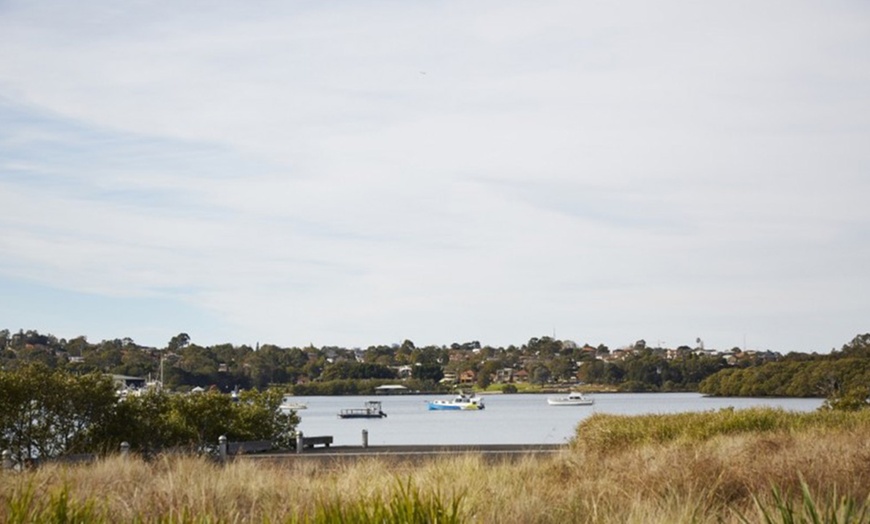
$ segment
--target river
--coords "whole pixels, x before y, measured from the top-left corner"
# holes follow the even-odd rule
[[[549,406],[545,394],[484,395],[485,409],[481,411],[428,411],[427,400],[452,398],[448,395],[351,396],[296,397],[308,407],[298,412],[300,419],[299,429],[307,436],[332,435],[336,446],[353,446],[362,444],[362,431],[366,429],[369,445],[412,445],[561,444],[570,441],[579,422],[595,413],[603,413],[627,415],[708,411],[729,407],[737,409],[760,406],[777,407],[793,411],[813,411],[822,405],[823,399],[706,397],[697,393],[599,393],[591,396],[596,400],[593,406]],[[339,419],[338,414],[341,409],[362,408],[367,400],[380,400],[387,417],[379,419]]]

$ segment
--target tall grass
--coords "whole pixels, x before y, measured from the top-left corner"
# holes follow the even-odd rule
[[[62,486],[49,494],[46,502],[39,502],[34,497],[36,491],[33,484],[24,484],[6,500],[6,510],[3,521],[9,524],[26,524],[34,522],[69,523],[92,522],[104,519],[95,510],[95,500],[90,497],[81,502],[70,501],[68,486]]]
[[[412,463],[366,458],[351,462],[325,463],[294,459],[268,463],[247,459],[221,466],[197,458],[163,458],[152,462],[116,457],[85,466],[47,465],[29,472],[0,472],[0,522],[278,523],[385,522],[611,523],[869,522],[870,446],[867,418],[865,414],[821,414],[805,417],[775,411],[754,413],[720,412],[684,416],[636,417],[594,417],[578,427],[578,442],[568,450],[549,457],[529,457],[513,462],[493,463],[474,453]]]
[[[774,432],[789,432],[818,430],[865,431],[870,430],[870,410],[851,413],[843,411],[819,411],[803,413],[791,412],[775,408],[756,408],[741,410],[727,408],[717,411],[671,414],[659,414],[635,416],[596,414],[586,420],[578,427],[574,444],[584,451],[603,452],[611,453],[616,450],[648,444],[660,444],[672,442],[700,442],[722,435],[749,434],[766,434]]]

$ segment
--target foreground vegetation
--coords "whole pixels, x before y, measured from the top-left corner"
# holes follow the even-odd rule
[[[870,411],[798,414],[768,409],[753,410],[631,417],[596,415],[580,425],[571,448],[550,458],[531,458],[494,464],[475,454],[412,463],[365,457],[349,463],[326,463],[288,458],[280,463],[241,459],[224,466],[198,458],[162,457],[149,462],[114,457],[86,466],[47,465],[33,471],[0,473],[0,522],[503,522],[514,523],[584,522],[597,523],[624,522],[870,522],[870,438]]]
[[[101,453],[117,451],[123,441],[135,452],[153,454],[172,448],[182,448],[206,453],[216,445],[221,435],[232,441],[267,440],[276,448],[287,449],[293,444],[298,416],[280,411],[281,393],[275,390],[242,392],[236,401],[230,396],[214,391],[185,395],[171,395],[156,389],[141,395],[130,395],[120,400],[110,377],[96,372],[79,376],[40,365],[28,365],[13,371],[0,370],[0,449],[10,452],[13,460],[19,464],[82,453]]]

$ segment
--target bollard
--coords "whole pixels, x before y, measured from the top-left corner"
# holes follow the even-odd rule
[[[365,428],[362,431],[362,447],[367,449],[368,445],[368,432]]]
[[[296,436],[296,450],[297,454],[299,454],[303,453],[304,443],[304,439],[303,432],[299,431]]]
[[[125,458],[129,455],[130,445],[128,442],[124,441],[120,444],[120,451],[121,457]]]
[[[222,463],[226,462],[227,458],[227,438],[225,435],[221,435],[218,440],[219,442],[219,458]]]
[[[13,468],[12,455],[11,451],[7,450],[2,450],[2,470],[12,470]]]

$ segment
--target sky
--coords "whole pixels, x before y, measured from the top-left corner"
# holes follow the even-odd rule
[[[365,347],[411,340],[418,346],[475,341],[494,346],[518,345],[542,336],[619,348],[641,340],[664,347],[690,346],[827,352],[870,330],[870,8],[866,1],[413,1],[47,1],[0,0],[0,327],[99,340],[125,338],[160,348],[182,331],[198,344]]]

